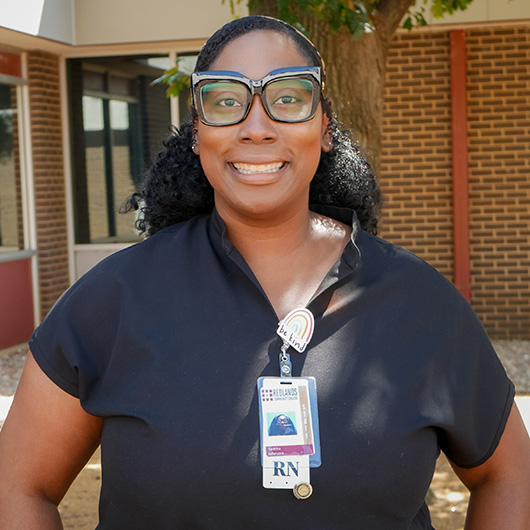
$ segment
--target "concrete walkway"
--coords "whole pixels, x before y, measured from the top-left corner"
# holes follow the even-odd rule
[[[530,433],[530,396],[516,396],[515,400],[520,411],[526,426],[528,432]]]
[[[525,423],[527,429],[530,434],[530,396],[516,396],[516,402]],[[11,405],[13,398],[12,396],[4,396],[0,395],[0,422],[3,422]]]
[[[0,395],[0,422],[4,421],[6,417],[12,402],[13,398],[12,396],[6,396]]]

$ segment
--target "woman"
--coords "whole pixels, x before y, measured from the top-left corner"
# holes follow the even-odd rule
[[[144,203],[141,225],[151,237],[99,264],[64,295],[36,333],[12,410],[0,438],[1,528],[62,528],[56,507],[76,475],[100,442],[102,451],[101,529],[177,529],[292,528],[384,530],[431,529],[425,497],[440,448],[449,456],[458,475],[472,492],[466,529],[522,530],[529,527],[529,441],[513,401],[513,389],[474,314],[452,286],[418,258],[374,237],[379,192],[369,167],[338,131],[325,95],[324,65],[312,44],[285,23],[264,17],[249,17],[232,22],[213,35],[200,53],[193,81],[193,122],[170,139],[134,203]],[[318,391],[318,419],[313,413],[314,443],[320,441],[322,465],[311,470],[312,496],[302,501],[287,490],[262,487],[260,441],[257,379],[280,376],[279,351],[284,369],[290,354],[292,382],[300,376],[314,376]],[[314,329],[303,354],[298,354],[276,334],[277,323],[298,307],[314,315]],[[278,466],[271,474],[290,480],[300,469]]]

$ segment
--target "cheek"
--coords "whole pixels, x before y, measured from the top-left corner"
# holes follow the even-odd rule
[[[314,167],[315,172],[319,163],[322,150],[322,142],[319,128],[315,128],[308,133],[297,137],[292,140],[293,144],[298,146],[300,161],[305,165]]]
[[[308,152],[313,152],[319,159],[322,147],[324,131],[321,117],[319,120],[318,113],[312,121],[304,123],[307,127],[298,131],[299,137],[295,140],[300,147]]]
[[[215,129],[201,132],[200,126],[197,135],[198,147],[201,165],[205,174],[209,181],[217,174],[222,164],[222,155],[223,151],[222,147],[224,143],[223,138],[219,135]]]
[[[222,172],[221,163],[218,157],[211,156],[203,156],[202,153],[200,158],[201,162],[201,165],[206,178],[212,187],[216,190],[220,187],[221,183],[223,182],[221,178]]]

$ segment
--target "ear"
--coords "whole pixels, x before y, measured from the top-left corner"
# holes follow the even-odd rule
[[[322,151],[327,152],[331,150],[332,146],[332,142],[331,133],[329,127],[329,118],[323,111],[322,116],[321,141],[321,147]]]
[[[195,134],[193,138],[192,149],[193,153],[198,156],[199,156],[200,153],[199,142],[197,135]]]

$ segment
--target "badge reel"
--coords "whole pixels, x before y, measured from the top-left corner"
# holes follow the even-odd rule
[[[292,489],[295,496],[300,499],[307,499],[313,491],[310,482],[310,467],[319,467],[321,463],[316,390],[316,383],[313,377],[293,377],[290,356],[287,352],[290,346],[302,353],[311,339],[314,327],[314,318],[310,311],[304,308],[291,311],[278,325],[277,333],[283,340],[280,356],[280,377],[262,377],[258,379],[258,387],[260,410],[260,424],[261,458],[263,470],[263,487],[273,489]]]

